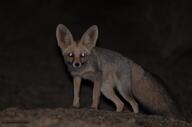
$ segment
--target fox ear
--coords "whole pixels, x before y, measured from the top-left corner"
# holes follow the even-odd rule
[[[95,25],[94,25],[90,27],[83,35],[80,42],[84,45],[89,49],[93,49],[91,48],[95,47],[98,36],[98,27]]]
[[[61,49],[65,49],[66,48],[73,43],[73,38],[71,33],[68,29],[67,27],[62,24],[59,24],[56,29],[56,36],[58,44],[58,45]]]

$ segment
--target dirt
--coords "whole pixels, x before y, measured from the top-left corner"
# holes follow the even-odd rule
[[[126,126],[133,127],[191,127],[192,123],[189,123],[184,121],[171,118],[166,118],[159,116],[146,115],[140,114],[136,114],[128,112],[120,112],[122,113],[112,111],[98,110],[97,111],[92,109],[75,109],[71,108],[67,109],[62,108],[50,109],[35,109],[27,110],[16,108],[9,108],[0,112],[0,126],[3,127],[76,127],[88,127],[90,126],[95,127],[99,126],[104,127],[112,126],[110,127],[122,127]]]

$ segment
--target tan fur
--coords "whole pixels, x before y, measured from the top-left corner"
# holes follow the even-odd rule
[[[150,113],[167,115],[172,115],[177,112],[177,111],[173,102],[166,91],[151,75],[144,71],[142,67],[138,65],[131,60],[116,52],[106,49],[95,47],[98,34],[98,30],[97,26],[91,26],[83,35],[79,42],[74,41],[71,32],[62,24],[58,25],[56,33],[57,37],[58,45],[61,49],[67,66],[69,71],[74,79],[74,94],[73,107],[80,107],[79,99],[79,95],[81,80],[82,78],[90,80],[94,83],[93,92],[92,103],[91,108],[97,109],[99,104],[100,96],[101,92],[107,98],[114,102],[117,111],[119,112],[123,110],[124,104],[118,97],[115,93],[114,89],[116,89],[120,94],[131,106],[134,112],[137,113],[140,111],[139,104],[149,110]]]

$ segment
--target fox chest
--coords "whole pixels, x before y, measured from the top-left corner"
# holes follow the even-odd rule
[[[87,72],[83,74],[82,77],[84,79],[90,80],[91,81],[95,81],[96,79],[96,74],[93,72]]]
[[[74,76],[78,76],[84,79],[86,79],[94,82],[97,78],[98,74],[96,73],[98,72],[93,69],[95,68],[86,68],[88,69],[77,72],[72,72],[71,74]]]
[[[94,82],[95,81],[97,76],[96,77],[96,73],[92,72],[87,72],[83,73],[72,73],[73,76],[78,76],[84,79],[86,79]]]

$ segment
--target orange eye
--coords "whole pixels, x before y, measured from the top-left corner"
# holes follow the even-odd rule
[[[73,53],[69,52],[71,53],[68,53],[68,55],[69,57],[73,57]]]

